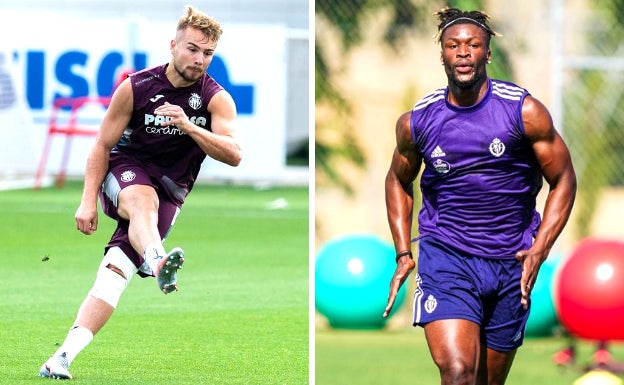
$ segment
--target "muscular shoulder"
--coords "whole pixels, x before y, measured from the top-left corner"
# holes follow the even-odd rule
[[[234,101],[231,95],[225,90],[221,89],[212,96],[208,104],[208,111],[212,114],[224,114],[228,115],[232,114],[236,115],[236,106]]]
[[[112,96],[110,104],[108,109],[117,114],[122,113],[126,115],[130,115],[134,104],[133,99],[134,93],[130,78],[124,79],[115,90]]]
[[[541,140],[546,140],[552,138],[554,134],[554,130],[552,118],[546,107],[537,99],[529,95],[524,100],[522,107],[522,117],[527,138],[534,142]]]
[[[400,151],[413,148],[411,133],[411,110],[400,115],[396,122],[395,131],[397,147]]]

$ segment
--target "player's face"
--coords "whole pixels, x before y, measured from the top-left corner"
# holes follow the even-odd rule
[[[449,81],[461,89],[468,89],[472,87],[487,76],[486,69],[486,63],[490,58],[491,52],[487,46],[487,34],[483,29],[476,25],[472,24],[460,24],[453,25],[444,31],[442,38],[442,47],[441,60],[444,66]]]
[[[175,40],[171,44],[171,50],[173,57],[173,63],[175,70],[184,81],[192,83],[197,81],[202,77],[212,60],[217,45],[217,41],[211,40],[199,30],[195,28],[190,27],[177,33]]]

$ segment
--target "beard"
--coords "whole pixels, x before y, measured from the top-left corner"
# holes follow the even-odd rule
[[[186,68],[182,69],[176,64],[178,63],[174,63],[174,68],[175,70],[185,81],[190,82],[195,82],[200,79],[203,74],[201,71],[195,71],[191,69]]]
[[[478,80],[478,77],[473,72],[473,76],[466,80],[461,80],[456,76],[454,72],[451,72],[450,79],[452,83],[456,86],[461,89],[470,89],[477,84]]]
[[[473,70],[469,73],[463,74],[459,74],[453,66],[447,63],[444,64],[444,65],[449,81],[459,88],[465,90],[473,88],[476,85],[486,76],[484,71],[481,71],[480,68],[479,63],[475,63]]]

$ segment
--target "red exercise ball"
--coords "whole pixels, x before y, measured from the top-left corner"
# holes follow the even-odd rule
[[[561,324],[572,334],[581,338],[601,341],[624,340],[624,243],[616,241],[587,238],[579,243],[573,253],[561,265],[555,279],[554,296],[555,305]]]

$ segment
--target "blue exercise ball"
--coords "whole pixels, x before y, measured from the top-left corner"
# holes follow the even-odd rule
[[[387,303],[390,282],[396,267],[394,247],[373,235],[344,235],[324,244],[317,254],[315,265],[315,306],[319,313],[326,317],[330,325],[335,328],[354,329],[376,329],[381,328],[385,325],[386,319],[382,317]],[[397,296],[393,310],[390,315],[394,314],[404,301],[406,284],[404,284]]]

